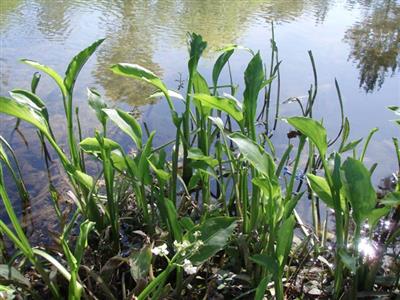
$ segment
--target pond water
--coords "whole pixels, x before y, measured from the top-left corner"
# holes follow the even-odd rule
[[[110,106],[119,106],[132,111],[153,130],[157,131],[155,140],[157,145],[174,138],[174,133],[165,101],[146,98],[154,89],[141,83],[113,75],[109,69],[112,64],[120,62],[138,63],[157,73],[171,89],[178,89],[181,82],[185,83],[187,72],[187,59],[186,32],[191,31],[202,34],[209,47],[200,63],[200,72],[210,80],[212,66],[219,54],[216,50],[228,44],[239,44],[261,52],[265,62],[270,60],[271,21],[275,22],[275,39],[279,48],[281,64],[281,101],[293,96],[304,97],[314,80],[307,51],[312,49],[318,73],[318,90],[315,115],[323,120],[332,138],[340,128],[340,112],[333,78],[339,82],[344,101],[345,113],[351,124],[351,139],[365,137],[374,126],[379,128],[367,153],[366,161],[370,166],[374,161],[379,163],[374,176],[375,183],[395,170],[396,164],[391,138],[400,135],[398,129],[389,121],[395,117],[386,107],[390,105],[400,105],[400,77],[397,69],[400,62],[400,1],[358,0],[336,1],[330,0],[252,1],[194,0],[120,0],[116,1],[98,0],[1,0],[0,7],[1,54],[0,59],[0,94],[5,95],[14,88],[28,88],[34,70],[17,61],[22,58],[29,58],[48,65],[63,74],[70,59],[78,52],[99,38],[107,38],[82,71],[75,88],[75,105],[79,106],[84,136],[92,135],[98,125],[93,112],[87,108],[86,87],[94,87],[104,95]],[[48,177],[35,131],[24,123],[20,128],[20,133],[13,130],[15,120],[0,115],[0,135],[4,136],[15,149],[32,199],[32,213],[42,215],[52,208],[45,204],[48,198]],[[56,137],[61,145],[65,145],[65,125],[60,94],[56,85],[47,76],[42,76],[37,92],[47,103]],[[243,88],[243,72],[250,58],[248,53],[239,51],[230,59],[234,82]],[[299,114],[299,107],[294,104],[281,105],[280,116]],[[55,163],[50,166],[51,177],[62,188],[62,174]],[[281,134],[273,138],[278,145],[287,143],[285,126],[280,123]],[[229,76],[225,69],[219,82],[228,84]],[[33,217],[31,221],[39,228],[44,219]],[[7,184],[12,192],[12,182],[7,175]],[[122,142],[124,136],[116,136]]]

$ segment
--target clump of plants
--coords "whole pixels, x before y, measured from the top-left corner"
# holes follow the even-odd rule
[[[71,190],[63,196],[50,185],[50,193],[60,231],[52,246],[43,248],[32,246],[12,205],[17,200],[9,198],[0,167],[0,194],[10,223],[0,219],[0,294],[7,298],[130,299],[280,299],[301,297],[338,299],[380,295],[390,297],[399,293],[399,254],[400,184],[397,176],[400,169],[400,151],[397,137],[393,138],[393,155],[399,162],[399,169],[393,173],[393,186],[387,192],[378,194],[370,180],[377,164],[369,168],[363,163],[369,142],[376,130],[372,130],[366,140],[349,141],[350,124],[344,113],[339,85],[335,81],[341,113],[341,128],[335,137],[329,137],[321,121],[312,117],[317,97],[318,82],[313,54],[309,52],[314,78],[305,102],[293,97],[288,102],[299,104],[299,116],[285,117],[280,115],[280,78],[278,48],[273,37],[271,41],[271,59],[268,65],[263,63],[260,53],[235,45],[224,48],[213,66],[211,84],[198,70],[199,61],[207,44],[199,34],[188,35],[189,56],[186,95],[170,90],[156,74],[136,64],[120,63],[112,66],[111,71],[116,75],[144,81],[156,88],[154,97],[163,97],[168,103],[172,122],[176,132],[174,141],[155,147],[156,133],[144,131],[136,119],[127,112],[117,108],[110,108],[96,90],[88,88],[88,102],[102,127],[90,137],[82,137],[78,113],[73,104],[74,85],[82,67],[104,40],[99,40],[75,56],[70,63],[63,78],[49,67],[30,60],[21,61],[52,78],[60,89],[65,112],[68,149],[62,149],[54,136],[46,105],[35,91],[41,76],[34,75],[31,90],[12,90],[9,97],[0,97],[0,112],[13,116],[34,126],[47,157],[51,151],[63,167]],[[244,74],[243,95],[237,95],[238,87],[232,82],[220,82],[220,75],[236,51],[248,51],[249,62]],[[9,144],[2,138],[0,142],[0,156],[2,164],[16,181],[21,201],[29,201],[17,158]],[[287,122],[292,129],[288,133],[288,145],[282,153],[276,151],[273,140],[280,122]],[[111,123],[122,131],[131,141],[135,151],[127,151],[107,133]],[[302,198],[308,201],[313,223],[308,225],[295,210]],[[85,167],[88,159],[95,159],[102,167],[98,175]],[[72,212],[68,213],[60,203],[60,197],[67,197],[74,202]],[[400,114],[400,107],[390,107],[396,114]],[[177,111],[178,106],[184,108],[182,114]],[[400,125],[399,119],[393,126]]]

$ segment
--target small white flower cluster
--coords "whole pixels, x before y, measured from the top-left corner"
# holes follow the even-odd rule
[[[175,240],[173,244],[177,252],[180,252],[182,256],[186,255],[186,252],[191,245],[189,241],[185,240],[181,243]]]
[[[159,256],[166,256],[170,253],[169,252],[167,248],[167,245],[165,244],[163,244],[157,247],[154,247],[151,251],[154,255]]]
[[[186,259],[185,258],[182,266],[184,270],[187,274],[192,275],[196,273],[197,271],[197,267],[193,266],[193,265],[190,260]]]

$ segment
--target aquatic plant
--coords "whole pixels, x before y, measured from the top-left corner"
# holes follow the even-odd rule
[[[317,101],[318,82],[314,57],[309,53],[314,78],[306,104],[295,98],[288,101],[299,104],[300,116],[280,117],[280,78],[278,48],[273,36],[271,40],[271,57],[268,75],[260,54],[234,44],[224,48],[214,64],[211,85],[197,69],[202,53],[208,44],[195,33],[189,35],[188,85],[185,95],[169,89],[156,74],[137,64],[119,63],[110,68],[115,74],[146,82],[158,89],[152,97],[163,97],[168,103],[177,138],[167,144],[155,147],[156,131],[143,133],[141,124],[129,113],[117,108],[109,108],[96,89],[88,89],[88,103],[96,115],[102,129],[90,137],[82,137],[78,111],[74,118],[73,95],[74,85],[81,68],[103,41],[97,41],[73,58],[63,79],[51,68],[29,60],[23,61],[53,78],[60,89],[66,117],[69,154],[65,153],[55,139],[45,104],[36,93],[37,76],[31,91],[13,90],[8,97],[0,97],[0,112],[30,123],[37,128],[42,146],[50,145],[62,164],[72,189],[68,196],[74,200],[74,211],[66,216],[57,201],[57,193],[50,184],[55,214],[60,224],[60,232],[55,242],[56,248],[41,249],[32,245],[25,234],[7,193],[2,168],[0,172],[0,194],[10,222],[0,220],[1,269],[0,286],[5,293],[28,295],[34,298],[44,295],[62,299],[61,291],[68,290],[68,299],[91,298],[119,298],[157,299],[168,295],[174,297],[212,297],[211,293],[221,293],[230,298],[252,295],[256,299],[274,295],[276,299],[307,293],[295,286],[303,279],[300,273],[311,268],[313,260],[317,260],[326,280],[318,291],[320,297],[355,297],[359,291],[373,293],[374,289],[394,294],[400,273],[398,269],[385,277],[390,284],[385,287],[378,282],[379,265],[390,246],[398,254],[400,189],[398,179],[394,190],[379,198],[370,179],[376,165],[368,169],[363,162],[371,139],[376,130],[372,130],[360,149],[361,140],[349,141],[350,123],[345,116],[339,84],[335,82],[341,114],[339,132],[330,140],[322,122],[313,118],[313,108]],[[219,85],[219,76],[237,50],[249,52],[250,60],[245,72],[243,95],[239,96],[234,82]],[[3,137],[0,158],[16,183],[22,201],[29,199],[18,164],[18,159]],[[273,140],[282,119],[291,126],[288,146],[281,154],[277,153]],[[109,121],[130,138],[135,150],[129,152],[108,133]],[[313,226],[308,226],[296,209],[298,203],[309,196]],[[96,174],[86,168],[86,159],[95,159],[102,170]],[[275,110],[271,120],[271,97],[274,86],[278,89]],[[25,278],[30,266],[43,285]],[[393,138],[395,149],[400,171],[400,153],[397,138]],[[334,218],[321,219],[322,210],[333,211]],[[183,101],[184,111],[178,114],[174,100]],[[381,229],[380,222],[389,222],[390,226]],[[12,154],[15,165],[9,160],[6,150]],[[329,223],[334,225],[334,239],[330,229]],[[264,91],[262,107],[257,106]],[[262,131],[256,126],[257,120],[262,123]],[[373,234],[381,230],[379,241]],[[211,290],[213,284],[219,283],[218,288]],[[334,249],[333,257],[328,249]],[[363,228],[368,225],[368,234]]]

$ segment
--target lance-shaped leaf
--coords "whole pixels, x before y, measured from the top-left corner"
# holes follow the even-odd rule
[[[62,77],[54,70],[50,67],[41,64],[35,61],[27,59],[23,59],[20,61],[31,66],[38,70],[39,70],[45,73],[51,77],[56,83],[59,87],[64,97],[66,97],[68,93],[68,92],[64,84]]]
[[[287,122],[299,131],[310,139],[315,145],[319,151],[322,156],[325,156],[327,149],[327,138],[326,129],[318,122],[312,119],[304,117],[293,117],[285,119]]]
[[[128,113],[118,109],[102,109],[114,123],[123,131],[130,136],[140,150],[142,147],[142,130],[139,123],[137,122],[135,118]]]
[[[375,207],[376,201],[376,194],[372,184],[369,170],[359,161],[350,157],[349,156],[343,164],[342,168],[344,180],[344,188],[346,196],[352,207],[352,214],[356,223],[361,224],[368,216]]]
[[[100,153],[101,151],[101,147],[105,147],[111,151],[121,148],[119,144],[116,142],[112,140],[107,138],[103,138],[103,143],[101,146],[100,144],[96,138],[90,137],[92,138],[87,138],[83,140],[80,142],[80,146],[82,150],[88,153]]]
[[[18,102],[16,100],[0,96],[0,113],[4,113],[18,118],[23,120],[35,126],[41,131],[48,136],[51,136],[48,128],[47,123],[43,117],[38,111],[33,109],[29,106]]]
[[[325,202],[326,205],[331,208],[334,208],[334,206],[330,189],[328,184],[325,178],[312,174],[308,174],[307,177],[307,181],[313,192],[315,192],[320,199]]]
[[[275,177],[275,165],[271,156],[267,153],[258,145],[256,143],[245,136],[239,133],[232,133],[229,137],[238,147],[241,154],[260,172],[271,178],[271,179]]]
[[[123,63],[112,65],[111,69],[115,74],[124,76],[137,79],[142,80],[154,86],[158,89],[162,91],[165,96],[169,99],[169,95],[167,87],[165,85],[159,77],[151,71],[139,65],[135,64]]]
[[[106,104],[99,93],[93,89],[89,89],[87,90],[88,94],[88,102],[90,107],[95,111],[97,118],[102,125],[105,126],[107,119],[107,114],[102,110],[107,108]]]
[[[49,118],[47,109],[42,99],[41,99],[35,94],[26,90],[17,89],[10,91],[10,96],[18,102],[22,104],[26,104],[30,106],[32,108],[36,110],[45,118],[46,122],[49,122]]]
[[[65,74],[64,83],[65,87],[71,95],[77,78],[81,70],[84,65],[95,51],[98,47],[104,40],[105,39],[99,39],[91,45],[79,53],[73,58],[68,66],[68,67]]]
[[[236,219],[231,217],[216,217],[208,219],[203,223],[198,226],[194,227],[191,232],[193,234],[194,231],[200,231],[200,239],[203,243],[199,250],[190,257],[190,260],[196,265],[201,263],[205,261],[214,255],[225,247],[236,226]]]
[[[207,46],[207,42],[203,41],[202,36],[195,33],[189,33],[188,36],[189,56],[190,56],[188,64],[188,68],[191,76],[193,76],[195,71],[196,71],[199,60],[204,50]]]
[[[234,100],[229,98],[213,96],[205,94],[195,94],[194,93],[193,98],[198,101],[203,105],[211,108],[220,110],[228,114],[232,117],[238,122],[241,122],[243,119],[243,114],[241,110],[239,108]]]
[[[217,86],[218,80],[218,79],[223,68],[230,58],[234,51],[234,47],[230,48],[225,51],[219,56],[214,65],[212,73],[212,78],[214,86],[215,87]]]
[[[256,112],[259,92],[263,86],[265,78],[263,65],[259,51],[251,60],[246,68],[244,77],[245,81],[245,89],[243,94],[244,100],[244,113],[246,120],[247,125],[255,121]]]

